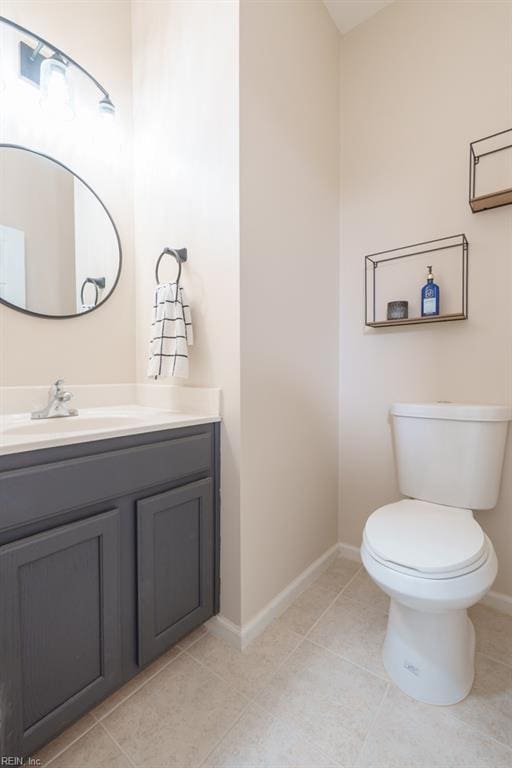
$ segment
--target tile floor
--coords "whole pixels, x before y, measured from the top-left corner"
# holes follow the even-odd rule
[[[388,601],[358,564],[339,558],[244,652],[238,652],[201,627],[37,754],[43,764],[55,768],[196,768],[321,768],[325,766],[356,768],[512,768],[512,618],[479,604],[471,612],[477,635],[476,681],[471,695],[462,703],[449,707],[434,707],[414,702],[389,683],[379,652],[385,631]]]

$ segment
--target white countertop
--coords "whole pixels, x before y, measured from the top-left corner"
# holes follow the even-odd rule
[[[31,420],[29,413],[0,415],[0,455],[2,455],[104,439],[211,423],[220,421],[219,416],[176,412],[138,405],[123,405],[80,409],[78,416],[35,420]]]

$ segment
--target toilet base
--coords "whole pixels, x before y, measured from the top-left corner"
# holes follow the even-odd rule
[[[396,685],[405,693],[421,702],[438,705],[449,705],[459,702],[467,696],[473,684],[474,674],[475,635],[473,626],[465,609],[436,612],[418,611],[392,599],[391,603],[386,637],[383,650],[383,659],[386,670]]]

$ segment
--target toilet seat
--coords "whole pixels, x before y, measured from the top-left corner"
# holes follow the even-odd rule
[[[369,555],[383,565],[393,570],[425,579],[441,579],[454,578],[475,570],[485,563],[489,553],[489,541],[474,518],[471,510],[444,506],[416,500],[407,499],[378,508],[367,521],[362,539]]]

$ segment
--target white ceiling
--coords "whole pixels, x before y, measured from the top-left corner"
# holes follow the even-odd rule
[[[340,32],[344,34],[382,9],[393,2],[393,0],[323,0],[329,12],[336,24]]]

